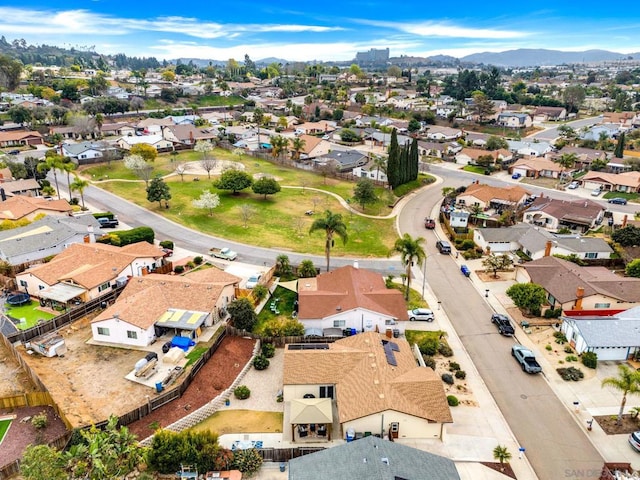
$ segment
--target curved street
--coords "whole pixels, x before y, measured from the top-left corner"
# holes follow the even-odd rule
[[[436,232],[424,230],[423,218],[432,214],[442,198],[441,190],[443,186],[459,187],[479,177],[469,173],[434,167],[431,171],[442,178],[437,183],[411,194],[402,202],[397,219],[398,232],[426,238],[425,248],[428,256],[425,267],[428,284],[455,328],[462,342],[520,444],[526,449],[526,454],[538,477],[542,479],[568,478],[578,475],[584,478],[590,478],[587,473],[601,470],[604,461],[587,437],[584,430],[573,419],[567,407],[555,394],[543,375],[525,375],[510,357],[509,350],[513,340],[498,335],[489,318],[493,311],[483,296],[469,280],[460,274],[457,264],[452,256],[439,255],[435,248]],[[318,267],[324,265],[324,257],[256,247],[213,237],[177,224],[94,186],[90,186],[84,193],[86,202],[97,208],[114,211],[122,221],[132,226],[148,226],[161,233],[162,238],[171,239],[178,245],[195,252],[207,252],[211,246],[229,246],[238,252],[243,262],[270,265],[280,253],[286,253],[294,263],[311,258]],[[402,273],[402,264],[396,259],[357,259],[360,265],[386,275]],[[332,267],[353,263],[354,258],[332,257]],[[415,268],[416,286],[422,281],[422,269]],[[483,182],[504,185],[503,181],[483,178]]]

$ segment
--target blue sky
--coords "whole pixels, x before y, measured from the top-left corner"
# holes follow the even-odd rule
[[[0,5],[0,33],[10,40],[23,37],[30,44],[48,44],[69,47],[95,46],[99,53],[123,53],[133,56],[154,56],[159,59],[186,57],[222,60],[233,58],[242,61],[246,53],[254,60],[273,57],[294,61],[329,60],[350,61],[357,51],[389,47],[391,56],[408,55],[426,56],[444,54],[460,57],[471,53],[526,48],[543,48],[567,50],[605,49],[623,53],[640,52],[640,8],[635,1],[624,0],[591,8],[586,4],[572,0],[525,2],[433,2],[410,0],[399,2],[368,0],[280,1],[212,0],[184,2],[174,1],[69,0],[61,2],[23,0],[10,6]]]

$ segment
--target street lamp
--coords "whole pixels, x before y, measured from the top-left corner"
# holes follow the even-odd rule
[[[426,259],[424,259],[423,262],[423,275],[422,294],[422,298],[424,299],[425,294],[426,276]]]
[[[488,298],[489,296],[489,289],[485,289],[485,298]]]

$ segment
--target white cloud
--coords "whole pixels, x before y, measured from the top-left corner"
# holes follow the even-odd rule
[[[386,22],[382,21],[356,20],[360,23],[379,27],[392,28],[407,33],[424,37],[470,38],[493,39],[501,39],[525,37],[531,35],[531,33],[521,31],[480,28],[469,28],[445,23],[433,22],[407,23]]]

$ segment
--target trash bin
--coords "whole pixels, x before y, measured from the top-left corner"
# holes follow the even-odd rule
[[[158,382],[155,384],[156,388],[156,392],[158,393],[162,392],[163,388],[162,382]]]
[[[281,462],[279,465],[279,468],[280,472],[285,472],[286,467],[286,463],[285,462]]]
[[[349,428],[346,433],[346,441],[349,442],[353,441],[355,438],[355,431],[353,428]]]
[[[393,329],[393,337],[395,338],[399,338],[400,334],[400,330],[398,329]]]

